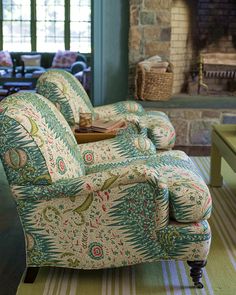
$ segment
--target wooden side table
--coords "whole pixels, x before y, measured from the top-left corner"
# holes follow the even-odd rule
[[[223,179],[221,173],[221,161],[222,157],[223,157],[235,173],[236,171],[236,125],[232,124],[224,124],[220,125],[213,125],[212,136],[211,161],[210,172],[210,185],[214,187],[218,187],[222,186]]]
[[[98,141],[107,139],[115,137],[117,135],[117,131],[107,132],[108,133],[91,132],[87,133],[81,132],[79,132],[75,130],[74,133],[76,139],[79,144],[85,143]]]

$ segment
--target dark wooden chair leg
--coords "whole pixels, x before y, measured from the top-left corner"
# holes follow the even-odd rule
[[[200,280],[202,277],[202,268],[206,266],[207,262],[207,261],[202,260],[204,261],[187,261],[187,262],[190,267],[190,276],[191,276],[194,283],[194,286],[197,288],[204,288],[204,286],[200,281]]]
[[[28,267],[26,273],[24,280],[24,283],[34,283],[35,280],[37,276],[39,269],[39,267]]]

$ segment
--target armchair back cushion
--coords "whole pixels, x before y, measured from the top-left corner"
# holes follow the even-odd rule
[[[51,102],[45,98],[37,94],[29,93],[17,93],[3,100],[0,104],[0,135],[1,149],[0,153],[5,170],[10,184],[24,185],[27,184],[49,184],[58,180],[78,177],[84,174],[84,166],[80,151],[72,132],[64,118]]]
[[[68,123],[72,126],[79,123],[79,113],[91,113],[94,117],[94,109],[90,100],[82,85],[80,83],[74,76],[67,72],[62,70],[49,70],[41,75],[37,82],[36,88],[36,92],[46,97],[53,102],[63,115]]]

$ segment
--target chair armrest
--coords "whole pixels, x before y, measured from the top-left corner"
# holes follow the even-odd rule
[[[137,115],[139,116],[145,114],[145,110],[143,109],[142,105],[134,101],[121,101],[116,103],[100,106],[94,108],[95,113],[97,113],[98,114],[100,118],[107,118],[111,117],[115,115],[120,115],[124,116],[124,114]]]
[[[84,54],[80,53],[78,53],[77,56],[76,61],[81,61],[87,63],[87,58]]]
[[[87,68],[87,64],[85,62],[81,61],[76,61],[78,62],[74,62],[71,66],[70,70],[73,75],[86,69]]]
[[[89,165],[102,163],[107,162],[112,162],[126,159],[135,157],[139,157],[152,156],[156,155],[156,150],[153,144],[150,139],[141,135],[132,135],[125,132],[123,134],[110,139],[89,143],[84,144],[80,144],[80,149],[85,165]]]
[[[93,164],[91,165],[85,165],[85,170],[86,174],[96,173],[98,172],[115,169],[115,168],[124,167],[128,165],[145,165],[147,161],[147,160],[151,160],[152,158],[156,158],[156,156],[145,156],[141,157],[135,157],[124,159],[105,162]]]
[[[167,225],[169,214],[169,194],[167,185],[159,178],[155,169],[144,165],[131,165],[126,167],[86,175],[79,178],[65,180],[61,180],[51,185],[25,186],[11,186],[11,190],[20,210],[23,212],[27,206],[34,207],[48,206],[46,204],[53,204],[58,206],[64,203],[68,204],[73,211],[80,213],[87,210],[91,206],[96,207],[101,200],[105,208],[108,202],[113,204],[120,201],[125,191],[130,195],[131,193],[133,200],[139,200],[141,206],[148,206],[150,212],[155,220],[155,231],[162,229]],[[143,205],[144,199],[147,204]]]
[[[166,189],[167,187],[165,183],[161,180],[156,172],[155,168],[149,167],[143,164],[135,164],[133,165],[129,165],[125,167],[120,167],[110,170],[85,175],[78,178],[61,180],[49,185],[28,185],[26,186],[12,185],[11,189],[14,196],[17,200],[31,201],[44,200],[49,200],[61,198],[70,198],[78,196],[86,195],[100,191],[104,191],[112,189],[112,188],[127,185],[141,183],[148,183],[154,187],[154,189]]]

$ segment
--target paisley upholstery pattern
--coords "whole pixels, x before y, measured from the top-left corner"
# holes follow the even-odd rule
[[[148,137],[152,140],[157,149],[169,149],[173,147],[175,142],[175,131],[168,117],[162,112],[146,112],[139,103],[132,101],[123,101],[99,107],[93,107],[85,91],[79,81],[71,74],[62,70],[51,70],[41,75],[37,82],[36,89],[37,92],[50,100],[57,106],[70,125],[73,126],[79,124],[79,112],[88,113],[92,113],[93,118],[114,119],[112,120],[120,119],[124,119],[131,124],[138,125],[138,128],[130,128],[135,132],[146,133]]]
[[[210,248],[211,234],[207,220],[211,213],[211,198],[208,189],[188,156],[181,151],[168,151],[156,153],[155,148],[149,139],[140,135],[134,136],[122,134],[116,139],[78,146],[69,127],[64,118],[52,103],[40,95],[17,93],[0,102],[0,157],[5,168],[25,234],[27,249],[27,266],[56,266],[85,269],[92,269],[121,266],[167,259],[206,260]]]

